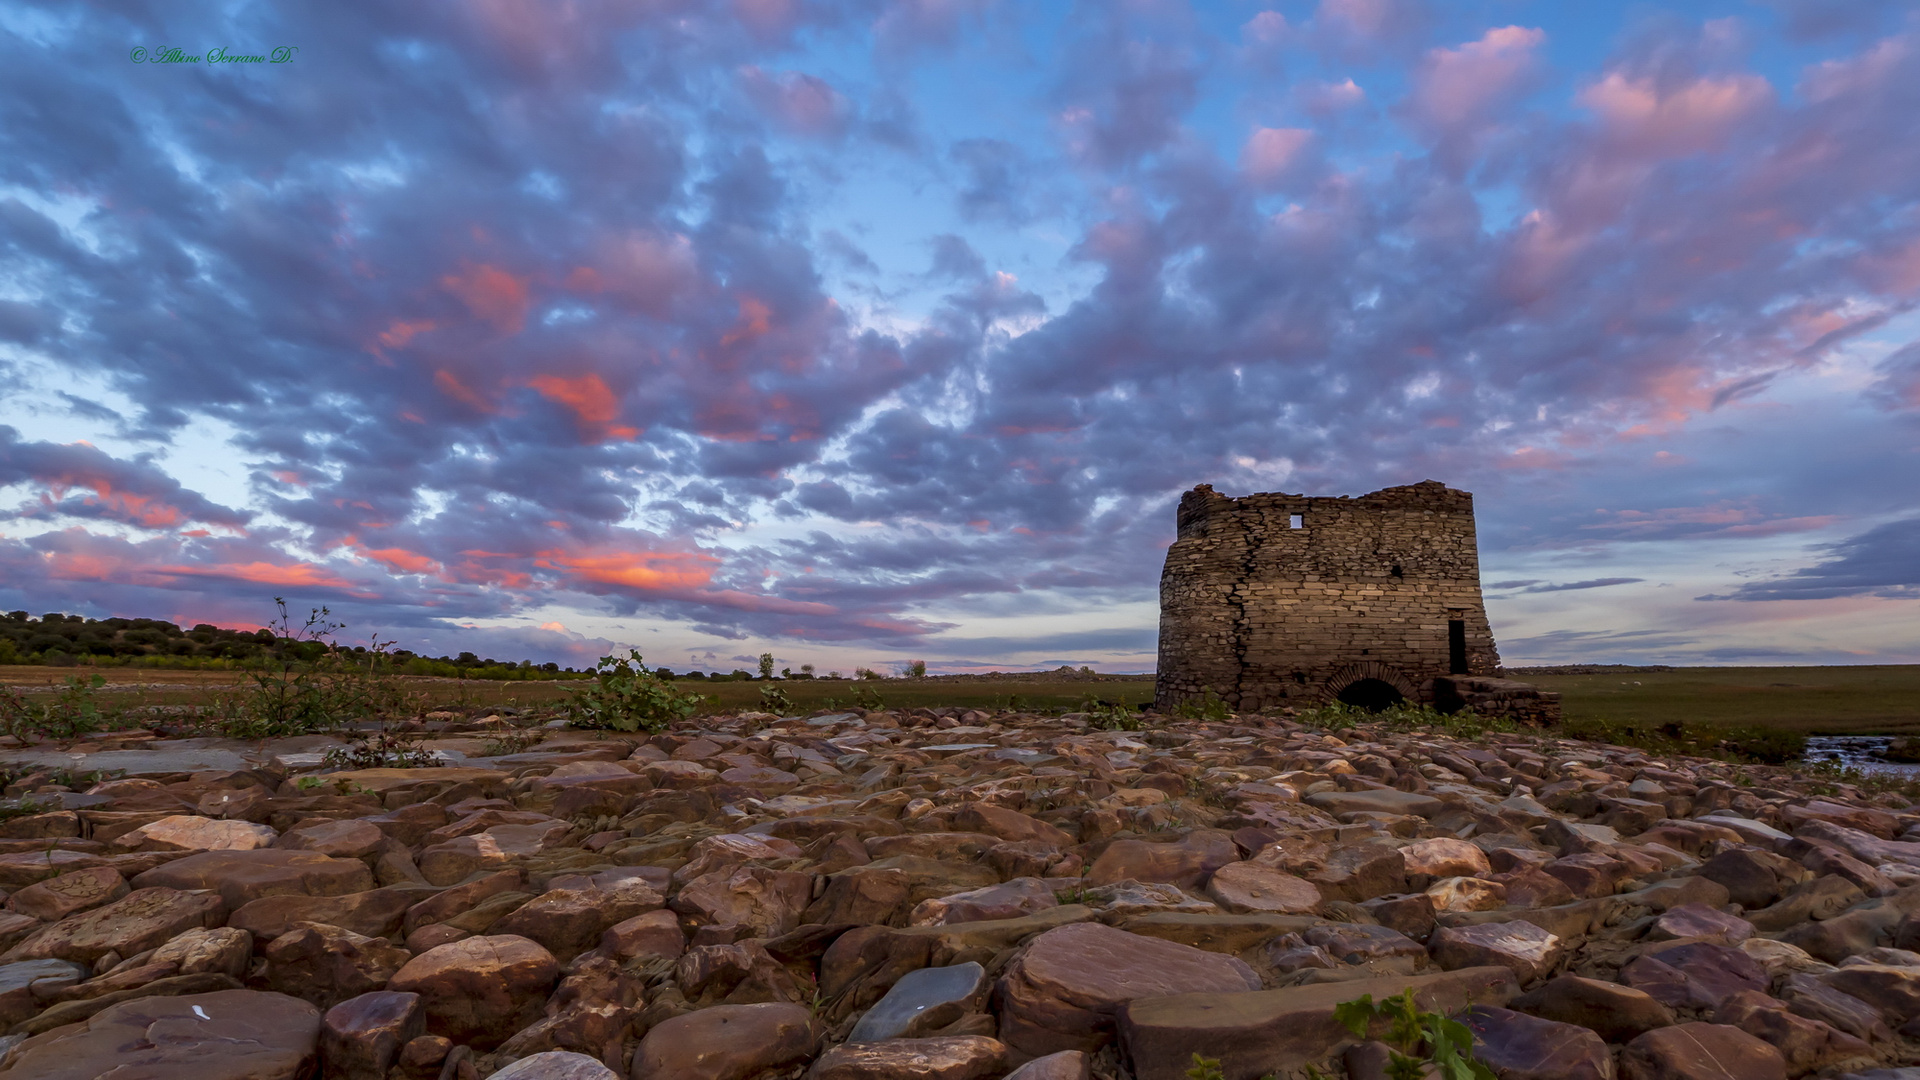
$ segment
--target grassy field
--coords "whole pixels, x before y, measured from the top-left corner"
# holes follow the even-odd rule
[[[1920,734],[1920,665],[1676,669],[1662,671],[1626,669],[1589,674],[1531,674],[1518,671],[1515,676],[1562,694],[1565,717],[1572,724],[1602,720],[1651,728],[1670,723],[1781,728],[1811,734]]]
[[[1603,722],[1651,729],[1666,725],[1775,728],[1806,733],[1920,734],[1920,665],[1897,666],[1625,669],[1586,674],[1515,673],[1562,695],[1567,721],[1574,726]],[[976,677],[852,681],[796,680],[773,683],[801,710],[853,706],[861,693],[875,693],[885,707],[951,706],[976,708],[1073,709],[1089,695],[1108,702],[1140,705],[1152,700],[1152,676],[1109,676],[1098,679],[1032,675],[1000,679]],[[147,705],[202,705],[248,684],[244,672],[98,669],[109,681],[100,692],[102,703],[124,707]],[[427,707],[540,706],[560,702],[574,683],[407,678],[406,685]],[[766,683],[681,680],[678,688],[708,697],[716,710],[754,708]],[[57,686],[70,676],[94,674],[95,668],[0,666],[0,683],[26,689]]]
[[[873,681],[782,680],[775,683],[692,680],[677,680],[677,688],[709,698],[709,709],[721,711],[758,707],[762,689],[771,685],[781,690],[798,709],[809,710],[858,705],[857,695],[876,694],[884,708],[930,707],[1072,709],[1090,694],[1106,702],[1139,706],[1153,699],[1152,676],[1108,676],[1098,679],[1025,677],[1006,679],[966,678],[888,679]],[[217,696],[252,685],[245,672],[180,671],[122,668],[0,666],[0,684],[27,690],[53,689],[70,677],[103,674],[109,682],[97,692],[101,703],[115,707],[207,705]],[[421,695],[424,707],[539,706],[560,702],[579,682],[510,682],[407,677],[403,681],[408,690]]]

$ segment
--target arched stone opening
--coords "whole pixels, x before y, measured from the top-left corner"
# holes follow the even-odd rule
[[[1342,666],[1324,681],[1323,692],[1328,698],[1376,712],[1400,703],[1419,703],[1422,699],[1419,689],[1394,667],[1377,661],[1363,661]],[[1364,683],[1381,685],[1360,687]]]
[[[1336,695],[1336,699],[1342,703],[1371,712],[1379,712],[1406,702],[1406,696],[1390,682],[1376,678],[1362,678],[1349,684]]]

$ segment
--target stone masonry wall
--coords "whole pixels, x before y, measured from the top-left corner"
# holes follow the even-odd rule
[[[1449,621],[1464,623],[1467,676],[1493,677],[1500,662],[1481,596],[1472,494],[1427,481],[1351,498],[1266,493],[1231,499],[1203,484],[1184,494],[1178,507],[1178,537],[1169,550],[1161,585],[1161,620],[1156,702],[1162,709],[1202,698],[1209,689],[1242,713],[1285,703],[1304,705],[1327,701],[1363,679],[1381,679],[1413,702],[1435,702],[1434,680],[1450,674]]]

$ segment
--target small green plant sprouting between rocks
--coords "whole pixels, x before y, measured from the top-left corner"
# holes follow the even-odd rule
[[[884,701],[879,693],[871,687],[856,687],[854,698],[854,704],[859,707],[871,711],[880,711],[886,708]]]
[[[513,728],[504,731],[486,740],[482,747],[482,756],[493,757],[523,753],[541,741],[546,733],[538,729],[528,729]]]
[[[1442,1014],[1419,1009],[1410,987],[1400,994],[1375,1002],[1370,994],[1335,1006],[1334,1017],[1360,1039],[1366,1039],[1376,1019],[1388,1021],[1385,1040],[1390,1052],[1386,1075],[1393,1080],[1419,1080],[1435,1073],[1440,1080],[1496,1080],[1490,1069],[1472,1056],[1473,1035],[1465,1025]]]
[[[760,710],[782,716],[791,715],[795,710],[795,706],[784,690],[776,686],[768,685],[760,689]]]
[[[57,803],[43,803],[29,795],[16,799],[0,800],[0,821],[6,821],[21,817],[33,816],[60,808]]]
[[[1221,1067],[1220,1059],[1206,1058],[1196,1052],[1191,1055],[1192,1063],[1185,1074],[1186,1080],[1225,1080],[1225,1075]],[[1274,1074],[1268,1074],[1260,1080],[1275,1080]]]
[[[348,745],[328,750],[323,758],[323,766],[330,769],[425,768],[440,764],[438,757],[432,752],[417,745],[418,734],[388,729],[372,733]]]
[[[1144,719],[1132,707],[1122,703],[1112,703],[1101,700],[1089,693],[1081,702],[1076,710],[1085,714],[1089,726],[1102,730],[1119,731],[1139,731],[1145,727]]]
[[[1206,1058],[1196,1052],[1191,1057],[1192,1064],[1185,1072],[1186,1080],[1225,1080],[1220,1059]]]
[[[603,656],[599,661],[592,681],[574,690],[566,704],[568,723],[572,727],[632,732],[642,730],[658,733],[675,722],[692,716],[701,703],[699,695],[681,692],[646,668],[638,650],[629,650],[629,657]]]
[[[1055,895],[1058,903],[1065,906],[1085,903],[1090,897],[1090,888],[1084,885],[1077,885],[1064,890],[1057,891]]]

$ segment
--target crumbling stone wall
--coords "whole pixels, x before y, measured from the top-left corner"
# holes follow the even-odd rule
[[[1450,677],[1495,677],[1500,661],[1482,600],[1471,494],[1428,480],[1352,498],[1263,493],[1235,499],[1202,484],[1181,497],[1177,533],[1163,570],[1156,703],[1165,709],[1215,693],[1238,711],[1384,694],[1444,707],[1462,700],[1444,681]],[[1491,705],[1494,694],[1473,696]]]

